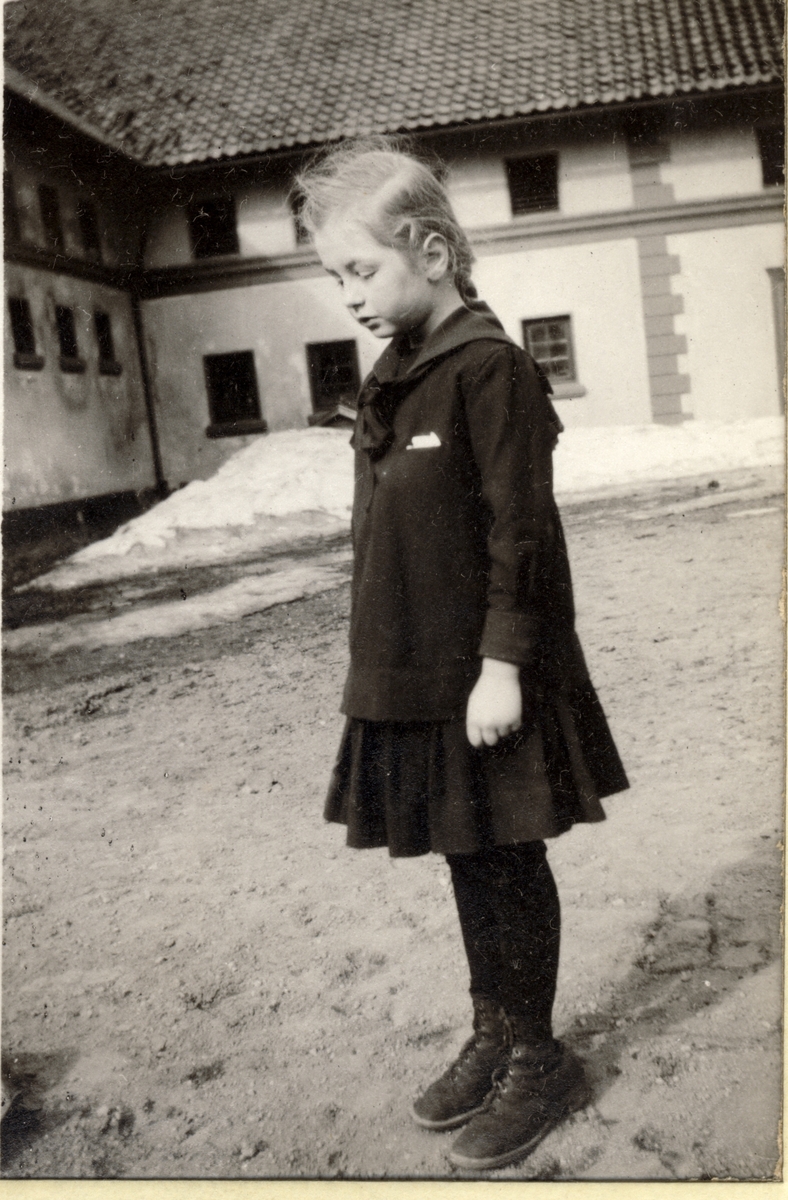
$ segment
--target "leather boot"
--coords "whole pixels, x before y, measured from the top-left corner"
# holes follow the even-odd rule
[[[474,1032],[450,1067],[414,1102],[411,1115],[420,1126],[435,1130],[451,1129],[470,1119],[474,1114],[480,1112],[485,1098],[493,1086],[492,1074],[505,1065],[508,1059],[509,1041],[508,1025],[499,1004],[483,996],[474,995]]]
[[[455,1166],[473,1170],[490,1170],[510,1164],[528,1155],[544,1137],[570,1113],[584,1106],[590,1097],[581,1063],[557,1041],[538,1045],[514,1041],[506,1071],[502,1072],[482,1111],[473,1118],[453,1145],[448,1157]]]

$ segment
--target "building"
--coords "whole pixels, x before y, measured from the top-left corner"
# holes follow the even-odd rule
[[[474,280],[513,338],[528,346],[550,373],[566,426],[753,417],[781,412],[784,343],[782,38],[779,0],[299,0],[68,0],[17,0],[6,6],[6,510],[80,504],[90,496],[116,505],[208,476],[250,437],[327,418],[349,402],[381,345],[343,313],[310,247],[302,241],[288,195],[294,171],[313,147],[358,133],[404,131],[449,165],[448,188],[478,256]]]

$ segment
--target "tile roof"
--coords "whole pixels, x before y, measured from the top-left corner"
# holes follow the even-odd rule
[[[316,144],[354,134],[414,130],[659,97],[734,89],[781,79],[781,5],[779,0],[57,0],[17,0],[5,6],[8,62],[28,80],[134,158],[151,165],[184,164]]]

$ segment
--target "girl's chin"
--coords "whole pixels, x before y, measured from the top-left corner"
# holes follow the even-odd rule
[[[380,339],[389,339],[399,331],[392,323],[380,320],[367,323],[364,323],[364,327],[374,336]]]

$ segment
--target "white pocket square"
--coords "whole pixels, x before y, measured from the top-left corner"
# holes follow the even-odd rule
[[[427,434],[413,436],[410,443],[406,447],[407,450],[438,447],[442,444],[440,438],[435,432]]]

